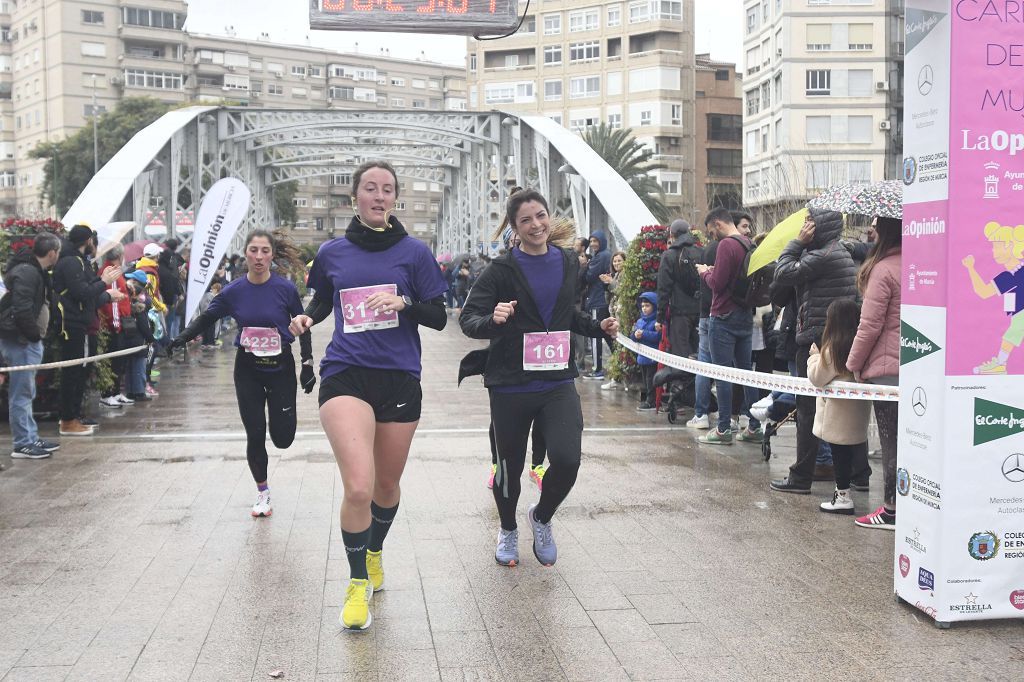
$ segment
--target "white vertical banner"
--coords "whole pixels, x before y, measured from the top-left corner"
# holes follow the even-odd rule
[[[200,207],[191,244],[185,316],[185,322],[191,321],[207,288],[234,235],[250,207],[251,193],[241,181],[235,178],[224,178],[215,183],[206,194]]]

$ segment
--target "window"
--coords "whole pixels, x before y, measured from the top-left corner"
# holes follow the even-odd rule
[[[759,54],[759,47],[755,45],[752,49],[747,50],[745,62],[746,64],[746,69],[745,73],[748,75],[752,75],[758,73],[761,68]]]
[[[328,97],[332,99],[349,100],[355,100],[355,89],[351,86],[330,86],[328,89]]]
[[[508,55],[504,55],[504,68],[509,69],[513,69],[519,66],[519,54],[510,54]]]
[[[630,24],[637,23],[649,22],[651,18],[651,3],[647,0],[641,0],[643,1],[630,3],[629,8],[629,20]]]
[[[742,116],[738,115],[719,114],[709,113],[707,116],[708,139],[712,141],[737,142],[741,141],[742,137]]]
[[[870,51],[873,47],[873,25],[869,23],[867,24],[849,24],[848,29],[848,49],[852,51]]]
[[[770,130],[768,125],[766,125],[761,127],[761,152],[766,154],[769,150],[769,140]]]
[[[825,69],[808,69],[806,72],[806,96],[826,96],[831,94],[831,70]]]
[[[122,7],[122,23],[137,26],[181,30],[184,25],[186,14],[132,7]]]
[[[89,57],[106,57],[106,46],[104,43],[92,42],[87,42],[83,41],[81,44],[81,55]]]
[[[308,197],[293,197],[293,205],[297,208],[304,208],[308,207]]]
[[[125,69],[125,86],[130,87],[173,90],[182,90],[183,78],[182,74],[134,69]]]
[[[760,191],[761,179],[761,175],[760,171],[751,171],[746,174],[744,182],[748,194],[754,195],[756,196]]]
[[[291,88],[291,96],[298,98],[307,98],[307,88]]]
[[[869,69],[854,69],[848,71],[847,78],[847,95],[850,97],[865,97],[872,96],[873,92],[873,71]]]
[[[730,210],[738,210],[742,205],[741,190],[741,186],[734,184],[709,183],[706,185],[707,191],[708,206],[721,206]]]
[[[250,93],[255,94],[262,94],[263,90],[263,81],[259,80],[251,80],[250,83]]]
[[[742,170],[742,151],[737,149],[707,149],[707,158],[708,174],[715,176],[723,176],[740,177]]]
[[[831,25],[827,24],[808,24],[806,35],[806,49],[809,51],[828,51],[832,49],[831,43],[832,29]]]
[[[106,89],[107,87],[108,81],[105,75],[101,73],[82,72],[82,87],[89,88]]]
[[[775,149],[781,148],[782,144],[783,132],[783,121],[781,117],[775,121]]]
[[[766,109],[770,108],[771,104],[771,82],[765,81],[761,86],[761,94],[762,106]]]
[[[263,62],[261,61],[255,60],[250,62],[249,68],[254,71],[263,71]]]
[[[304,65],[292,65],[290,68],[290,72],[292,76],[305,77],[306,73],[306,69]]]
[[[584,10],[574,11],[569,13],[569,33],[575,32],[595,30],[599,29],[599,12],[598,8],[589,8]]]
[[[662,0],[653,3],[657,9],[658,18],[665,20],[682,20],[682,0]]]
[[[726,81],[726,82],[730,80],[730,73],[728,69],[717,69],[715,73],[715,77],[716,81]]]
[[[751,157],[757,155],[758,143],[758,132],[756,129],[747,132],[745,142],[745,152],[746,156]]]
[[[469,57],[469,71],[475,73],[477,70],[477,55],[472,53]],[[403,80],[401,79],[393,79],[392,83],[394,86],[394,80]]]
[[[397,107],[401,108],[406,106],[405,98],[401,97],[391,97],[391,107]]]
[[[848,164],[848,171],[847,182],[851,184],[868,184],[872,183],[872,166],[871,161],[850,161]]]
[[[485,103],[489,104],[521,102],[530,102],[534,101],[534,81],[523,81],[516,83],[501,83],[485,84]]]
[[[759,26],[758,7],[755,6],[748,9],[746,15],[746,32],[748,35],[754,33]]]
[[[556,65],[562,63],[562,48],[559,44],[554,46],[544,46],[544,65]]]
[[[587,76],[585,77],[579,77],[570,79],[570,98],[575,99],[589,97],[595,97],[600,95],[600,76]]]
[[[104,22],[104,13],[100,11],[88,10],[82,10],[81,13],[82,19],[82,23],[85,24],[102,25]]]
[[[525,17],[519,31],[522,34],[536,34],[536,17],[531,15]]]
[[[808,144],[823,144],[831,142],[831,116],[808,116],[806,120],[806,140]]]
[[[587,128],[598,125],[599,121],[597,117],[581,117],[583,118],[570,119],[569,124],[570,129],[576,132],[580,132]]]
[[[622,6],[618,4],[607,6],[606,23],[606,27],[616,27],[621,25],[622,21]]]
[[[562,17],[560,13],[555,14],[545,14],[543,17],[543,35],[557,35],[561,33],[561,21]]]
[[[323,77],[323,67],[319,66],[309,66],[309,77]]]
[[[274,95],[284,95],[284,89],[283,85],[278,84],[274,83],[268,83],[267,86],[267,94]]]
[[[563,96],[563,81],[560,79],[556,80],[546,80],[544,83],[544,97],[545,101],[561,100]]]
[[[663,192],[668,195],[679,195],[680,193],[682,174],[677,172],[667,172],[663,171],[659,179]]]
[[[423,79],[419,79],[413,78],[411,84],[412,87],[418,89],[426,89],[426,81]]]
[[[670,104],[670,125],[682,125],[682,104]]]
[[[655,90],[679,90],[681,81],[680,69],[671,67],[648,67],[637,69],[631,69],[629,73],[629,89],[631,93]]]
[[[648,109],[640,111],[640,126],[647,126],[651,125],[652,121],[652,111]]]
[[[754,115],[760,112],[760,89],[756,87],[751,90],[746,92],[746,115]]]
[[[600,58],[600,43],[597,41],[573,43],[569,46],[570,55],[570,63],[574,63],[595,60]]]
[[[613,71],[607,73],[606,77],[607,79],[607,94],[613,96],[622,95],[622,71]]]
[[[250,82],[248,76],[240,75],[227,74],[224,76],[223,87],[230,89],[245,90],[249,89]]]
[[[83,105],[83,117],[87,118],[93,116],[93,115],[100,116],[107,112],[107,107],[103,105],[95,105],[95,111],[92,103]]]
[[[622,127],[622,113],[609,113],[608,116],[608,126],[613,129],[618,129]]]
[[[847,116],[847,136],[846,141],[849,143],[871,143],[874,135],[874,125],[872,116]]]
[[[405,79],[400,77],[392,77],[390,80],[391,85],[395,87],[405,87]]]
[[[277,75],[283,75],[284,71],[284,65],[280,63],[270,62],[266,62],[266,70],[270,73]]]

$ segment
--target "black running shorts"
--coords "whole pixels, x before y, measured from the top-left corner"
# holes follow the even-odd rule
[[[321,382],[318,398],[320,407],[333,398],[347,396],[358,398],[371,406],[377,422],[389,422],[408,423],[418,421],[421,413],[422,393],[420,381],[414,376],[404,371],[366,368],[360,367],[350,367],[342,372],[332,375]]]

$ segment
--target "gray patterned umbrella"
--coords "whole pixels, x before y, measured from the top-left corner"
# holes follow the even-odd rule
[[[902,219],[903,211],[903,186],[899,180],[886,180],[869,185],[839,185],[828,188],[808,203],[809,208],[838,211],[843,213],[870,216],[875,216]]]

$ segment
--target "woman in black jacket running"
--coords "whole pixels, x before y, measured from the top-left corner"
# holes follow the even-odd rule
[[[493,492],[501,521],[495,560],[510,567],[519,563],[516,512],[530,426],[535,423],[544,435],[550,461],[539,502],[529,506],[527,516],[534,534],[533,552],[542,564],[550,566],[556,562],[557,550],[551,529],[551,517],[573,487],[580,463],[583,417],[573,379],[579,375],[573,359],[572,331],[591,338],[614,337],[619,329],[614,317],[593,321],[574,308],[578,295],[578,260],[574,254],[547,244],[551,228],[545,197],[531,189],[514,194],[507,203],[507,216],[519,239],[519,246],[494,260],[477,281],[459,317],[463,332],[469,337],[490,340],[483,380],[489,391],[498,462]]]

